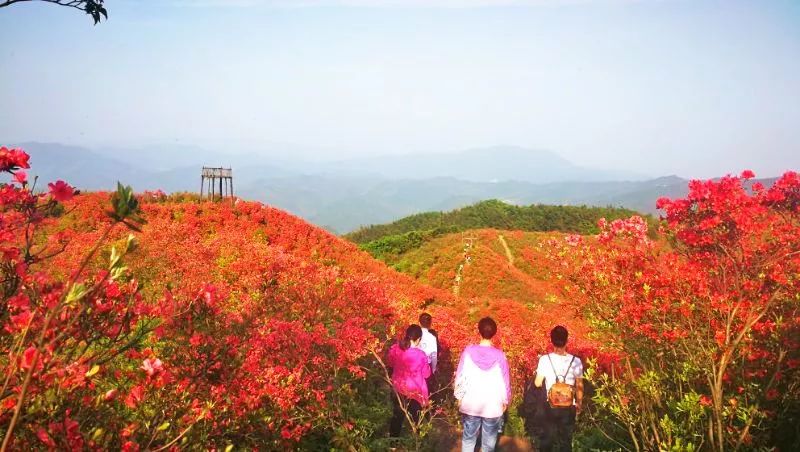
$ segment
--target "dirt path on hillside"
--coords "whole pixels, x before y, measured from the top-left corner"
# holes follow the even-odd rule
[[[461,452],[461,430],[443,420],[436,423],[435,428],[439,430],[434,448],[436,451],[449,452]],[[530,442],[527,438],[514,437],[501,435],[496,447],[496,451],[509,452],[533,452],[534,450]],[[479,442],[476,446],[476,451],[480,451]]]
[[[513,256],[509,247],[502,234],[498,235],[499,236],[497,237],[505,251],[506,256],[510,265],[514,267],[514,256]]]
[[[496,451],[509,452],[533,452],[534,450],[527,439],[523,438],[510,437],[506,436],[501,436],[496,446]],[[449,448],[444,448],[439,450],[451,452],[461,452],[461,440],[460,431],[459,433]],[[476,451],[480,451],[479,442],[476,446]]]
[[[464,240],[463,247],[463,262],[459,264],[458,268],[457,268],[453,286],[453,293],[458,299],[460,291],[460,287],[463,276],[463,271],[470,263],[472,258],[471,253],[474,246],[474,238],[467,239],[469,240]]]

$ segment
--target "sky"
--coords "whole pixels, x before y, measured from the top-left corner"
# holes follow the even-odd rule
[[[306,157],[326,159],[389,154],[444,152],[494,145],[513,145],[553,151],[580,165],[636,171],[644,174],[710,177],[752,168],[760,176],[773,176],[789,169],[800,170],[800,1],[751,0],[106,0],[110,18],[96,26],[80,11],[33,1],[0,8],[0,141],[53,141],[75,145],[131,147],[172,143],[236,152],[301,149]]]

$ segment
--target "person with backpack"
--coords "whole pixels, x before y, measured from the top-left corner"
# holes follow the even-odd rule
[[[462,452],[473,452],[480,432],[481,436],[481,451],[490,452],[494,450],[505,412],[511,398],[511,390],[508,363],[504,352],[492,346],[492,339],[497,331],[497,325],[493,319],[486,317],[478,322],[478,331],[481,337],[479,344],[467,346],[462,353],[456,374],[454,390],[455,396],[459,403],[459,410],[462,415]]]
[[[544,382],[547,395],[547,402],[541,439],[540,450],[544,452],[552,451],[555,446],[561,446],[561,450],[572,451],[572,438],[576,421],[576,417],[582,409],[583,395],[583,365],[581,359],[566,352],[566,347],[568,336],[568,330],[562,326],[556,326],[550,334],[553,351],[539,358],[534,385],[540,388]]]
[[[421,409],[428,404],[429,394],[426,379],[431,376],[431,371],[426,354],[419,347],[422,336],[422,329],[419,325],[413,324],[407,327],[404,338],[390,348],[388,355],[387,364],[391,369],[391,375],[392,385],[395,392],[392,396],[393,406],[393,416],[390,423],[390,436],[399,437],[407,412],[411,422],[418,423]]]

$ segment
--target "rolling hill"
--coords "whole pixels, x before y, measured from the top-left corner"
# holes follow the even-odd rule
[[[451,293],[457,306],[469,320],[476,322],[482,315],[491,315],[505,332],[501,340],[518,377],[531,374],[537,355],[530,352],[531,348],[542,350],[548,345],[548,332],[555,325],[565,325],[570,330],[573,350],[587,355],[596,345],[588,339],[589,328],[580,313],[581,299],[566,295],[552,276],[551,262],[546,258],[543,244],[552,239],[561,240],[565,234],[557,232],[529,232],[492,229],[475,229],[433,237],[416,247],[401,253],[381,256],[389,266],[427,285]]]
[[[524,231],[556,231],[586,234],[597,233],[597,222],[600,218],[613,219],[629,217],[638,213],[627,209],[605,207],[530,205],[532,206],[516,206],[497,200],[488,200],[448,212],[429,212],[413,215],[388,224],[366,227],[344,236],[360,245],[375,257],[390,262],[399,255],[419,247],[426,242],[444,234],[475,229],[489,228]],[[651,224],[656,221],[648,217]]]
[[[461,297],[511,299],[533,306],[551,303],[558,298],[559,289],[549,278],[548,265],[541,254],[540,245],[545,241],[563,235],[558,233],[544,233],[487,229],[478,229],[444,235],[433,239],[419,247],[399,255],[387,263],[397,270],[433,287],[457,292]]]

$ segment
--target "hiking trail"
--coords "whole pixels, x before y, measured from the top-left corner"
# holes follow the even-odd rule
[[[457,297],[459,296],[460,286],[462,280],[464,268],[471,263],[472,257],[471,252],[474,247],[474,243],[477,238],[475,237],[466,237],[462,235],[463,247],[463,262],[460,263],[457,268],[453,286],[453,294]]]
[[[498,239],[504,249],[506,257],[507,257],[508,261],[511,266],[514,266],[514,256],[513,256],[509,247],[503,235],[501,233],[499,236],[498,234]]]

